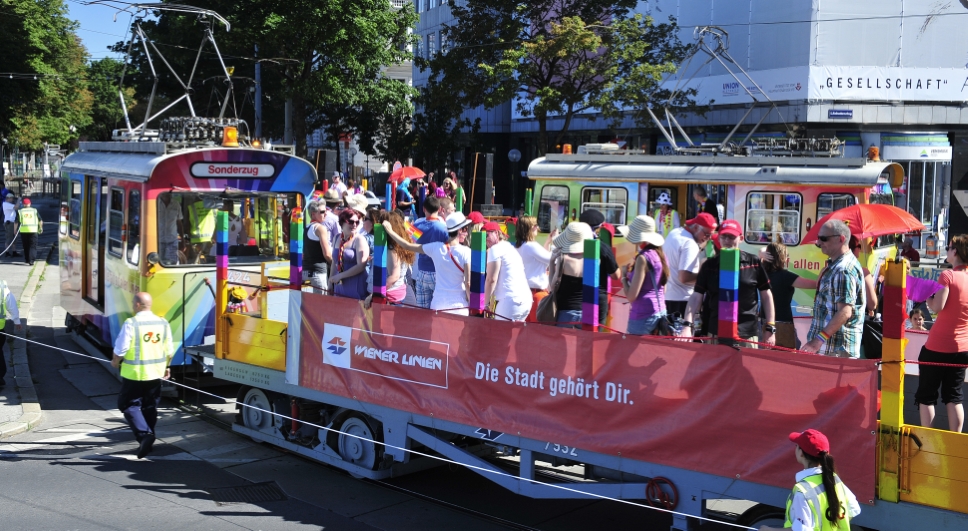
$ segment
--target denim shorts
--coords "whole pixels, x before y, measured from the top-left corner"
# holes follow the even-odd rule
[[[631,335],[652,335],[655,331],[661,319],[665,319],[667,314],[664,311],[643,319],[629,320],[628,324],[627,333]]]
[[[580,323],[578,324],[558,324],[557,327],[570,328],[574,328],[581,329],[582,314],[582,310],[559,310],[557,316],[557,323]]]

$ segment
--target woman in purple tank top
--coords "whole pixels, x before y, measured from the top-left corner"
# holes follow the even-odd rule
[[[624,294],[631,304],[627,333],[633,335],[651,335],[656,333],[662,319],[666,317],[664,293],[669,274],[667,262],[662,247],[664,240],[663,236],[655,231],[655,220],[651,216],[640,215],[635,218],[629,226],[620,230],[628,242],[638,245],[639,251],[633,263],[622,268],[622,281]]]
[[[364,236],[356,234],[357,228],[361,222],[359,215],[353,209],[345,209],[339,214],[340,234],[335,238],[332,251],[333,255],[333,268],[337,273],[330,275],[330,284],[332,292],[338,296],[354,298],[362,300],[366,298],[368,293],[367,286],[366,264],[369,259],[369,248]]]

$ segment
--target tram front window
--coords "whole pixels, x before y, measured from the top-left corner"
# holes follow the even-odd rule
[[[168,266],[215,264],[215,254],[216,220],[218,211],[226,211],[229,215],[228,254],[230,263],[238,264],[288,260],[288,244],[284,227],[296,195],[264,193],[250,194],[239,193],[227,194],[184,192],[160,193],[157,203],[158,251],[161,265]]]

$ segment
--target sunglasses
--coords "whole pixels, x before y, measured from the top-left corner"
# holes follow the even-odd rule
[[[817,235],[817,240],[821,242],[826,242],[831,239],[839,237],[839,235],[827,235],[829,236]]]
[[[361,222],[360,221],[359,219],[351,219],[346,221],[347,224],[356,225],[357,225]]]

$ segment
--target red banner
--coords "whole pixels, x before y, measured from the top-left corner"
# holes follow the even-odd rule
[[[708,345],[562,329],[538,324],[514,323],[434,313],[425,310],[377,305],[367,311],[356,301],[303,293],[302,316],[299,382],[304,387],[478,427],[598,452],[781,487],[791,487],[798,468],[788,433],[814,427],[829,436],[840,476],[863,503],[874,498],[877,371],[875,362]]]

